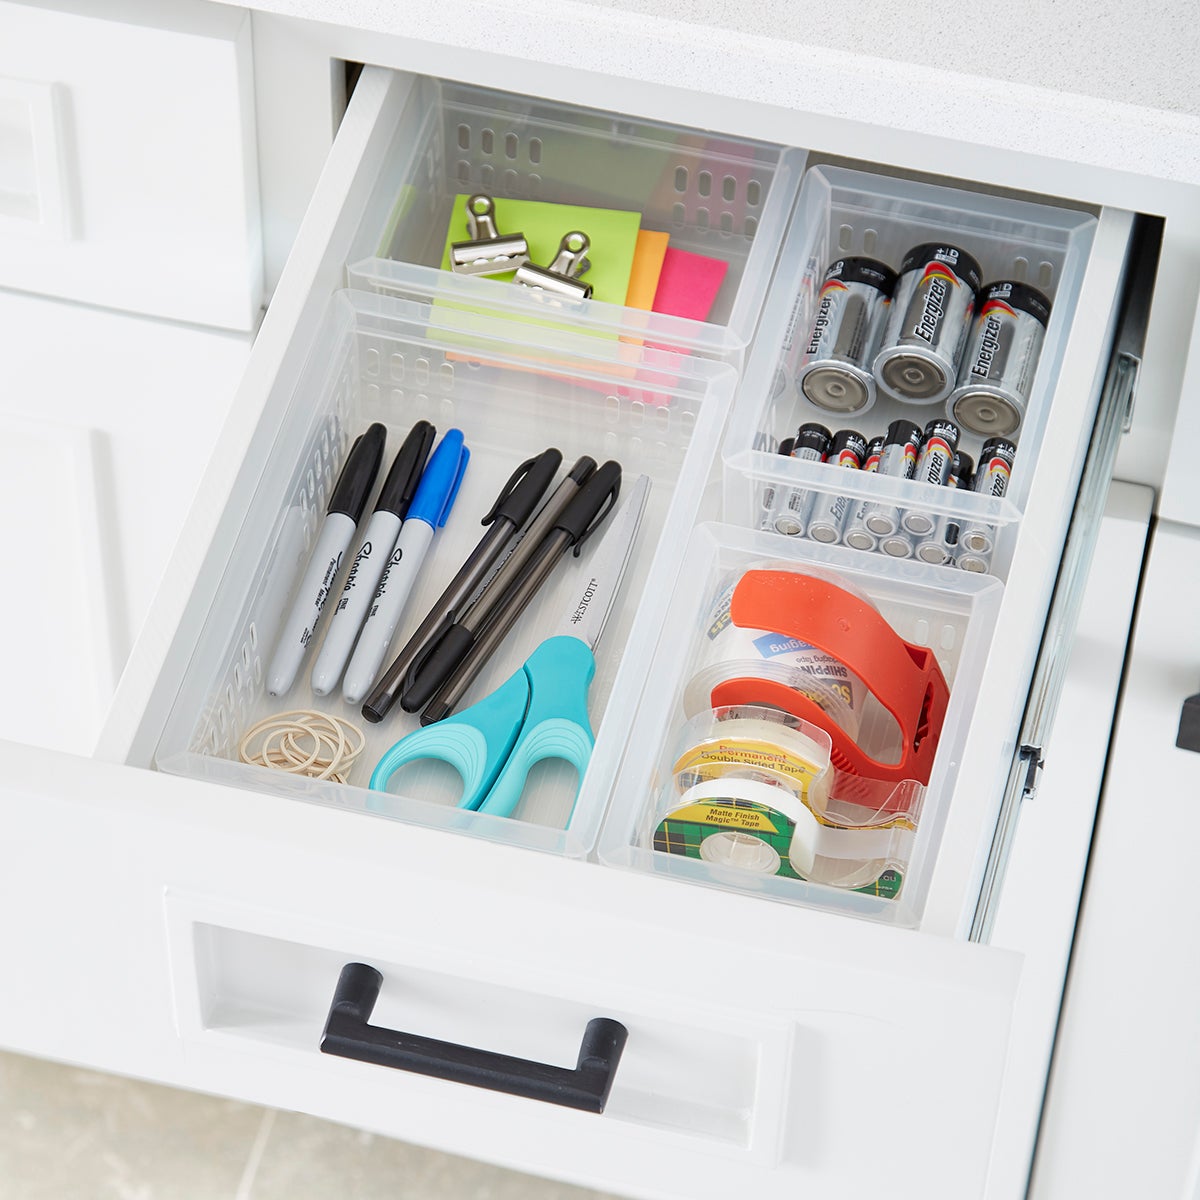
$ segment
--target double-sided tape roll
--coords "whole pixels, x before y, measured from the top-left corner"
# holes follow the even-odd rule
[[[778,721],[749,716],[705,721],[698,717],[688,724],[692,735],[672,766],[676,792],[683,793],[696,784],[720,778],[735,770],[764,772],[771,781],[782,780],[812,807],[823,812],[827,807],[831,774],[829,767],[829,744],[827,736],[816,730],[812,731],[823,741]]]

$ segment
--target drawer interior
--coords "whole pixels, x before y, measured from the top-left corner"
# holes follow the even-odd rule
[[[332,224],[312,223],[322,261],[375,290],[344,292],[320,322],[327,273],[314,282],[302,322],[276,338],[269,402],[250,396],[265,416],[253,436],[267,458],[241,468],[252,484],[216,559],[221,580],[211,600],[192,598],[199,637],[184,650],[178,688],[162,677],[170,716],[143,719],[158,768],[567,855],[585,856],[594,848],[614,786],[636,760],[634,791],[621,795],[606,842],[608,860],[660,871],[644,844],[649,782],[667,750],[666,714],[677,714],[678,664],[646,670],[677,631],[671,626],[708,585],[681,571],[688,538],[697,521],[716,516],[713,464],[725,430],[725,517],[735,547],[760,524],[761,485],[818,487],[836,467],[788,462],[784,470],[756,445],[787,416],[775,390],[785,338],[811,309],[817,264],[828,248],[876,230],[873,251],[931,233],[946,189],[894,178],[857,193],[830,168],[809,171],[802,202],[788,221],[791,193],[780,183],[804,153],[651,129],[612,115],[584,120],[590,147],[635,145],[725,146],[775,166],[774,184],[757,199],[784,211],[728,238],[751,238],[738,286],[766,289],[769,270],[754,274],[759,254],[780,266],[731,420],[726,420],[737,373],[706,356],[732,342],[668,337],[626,308],[608,325],[493,280],[457,277],[430,264],[446,233],[436,228],[460,182],[451,150],[508,157],[508,127],[485,143],[480,126],[455,115],[473,89],[381,74],[358,93],[342,132],[361,145],[323,185],[314,209],[338,212]],[[589,700],[598,743],[572,813],[562,771],[539,772],[515,821],[455,809],[455,788],[442,771],[406,774],[398,794],[382,797],[364,787],[374,761],[416,721],[399,715],[366,730],[368,742],[349,786],[303,779],[236,761],[239,737],[275,706],[264,695],[261,659],[350,437],[372,419],[387,423],[391,447],[422,416],[444,429],[457,421],[475,455],[455,512],[435,544],[435,559],[410,600],[398,640],[410,632],[480,535],[477,522],[516,463],[545,447],[621,459],[628,479],[645,472],[653,481],[650,504],[613,626],[605,633]],[[992,569],[1006,581],[999,600],[959,572],[838,549],[830,561],[909,611],[939,591],[974,647],[969,671],[947,659],[957,723],[931,779],[910,865],[911,895],[900,905],[812,888],[783,889],[804,900],[926,926],[932,896],[938,930],[956,929],[1007,773],[1104,367],[1128,230],[1127,214],[1090,214],[957,193],[946,220],[993,246],[1023,237],[1033,275],[1054,292],[1056,340],[1047,342],[1028,428],[1039,452],[1021,457],[1009,497],[967,497],[966,511],[994,522],[1003,539]],[[562,578],[526,614],[466,699],[478,699],[507,678],[540,640],[567,584]],[[770,533],[754,554],[823,564],[822,548]],[[559,107],[502,97],[495,102],[548,122]],[[310,695],[303,675],[286,707],[348,708]],[[579,168],[593,191],[568,198],[616,203],[609,184]],[[850,485],[887,501],[899,481],[856,480]],[[675,166],[669,156],[644,160],[674,188]],[[530,155],[531,125],[516,140],[517,162]],[[368,259],[387,275],[387,287],[358,270]],[[916,622],[906,635],[919,643],[936,632]],[[760,894],[764,888],[741,877],[723,882]],[[938,496],[927,507],[937,513],[961,503]],[[377,256],[385,245],[420,262]],[[842,219],[857,204],[871,224]],[[650,717],[635,719],[646,686]],[[283,535],[297,538],[284,562]]]
[[[336,294],[289,402],[157,750],[158,768],[356,810],[436,824],[563,853],[584,854],[595,840],[612,772],[630,732],[627,720],[644,679],[639,668],[655,642],[662,580],[674,578],[683,544],[677,534],[698,506],[731,399],[735,375],[727,365],[640,348],[632,361],[629,347],[595,338],[576,338],[576,355],[560,332],[549,348],[536,344],[538,328],[521,322],[496,323],[473,314],[469,331],[434,298],[422,304],[353,291]],[[397,704],[382,724],[368,724],[337,688],[322,698],[311,687],[312,652],[287,695],[272,699],[265,689],[268,664],[350,444],[373,421],[388,427],[387,463],[415,421],[462,430],[471,456],[453,510],[433,542],[385,662],[389,663],[482,535],[482,519],[517,465],[551,445],[563,453],[564,471],[581,455],[621,463],[625,494],[640,474],[650,478],[649,496],[626,574],[598,646],[587,706],[599,738],[574,806],[575,772],[561,763],[536,768],[513,819],[457,810],[458,778],[434,762],[396,774],[387,792],[367,790],[372,768],[386,749],[419,724]],[[367,741],[345,784],[239,761],[244,738],[259,721],[286,711],[314,709],[355,723]],[[568,553],[471,685],[459,708],[488,695],[514,673],[535,647],[565,624],[604,526],[577,561]]]

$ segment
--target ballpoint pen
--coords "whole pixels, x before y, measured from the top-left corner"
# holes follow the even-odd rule
[[[343,681],[343,697],[347,703],[359,704],[370,689],[383,662],[407,600],[435,533],[445,522],[455,501],[470,455],[460,430],[451,429],[443,437],[429,460],[407,514],[387,567],[379,584]]]
[[[453,711],[462,695],[537,592],[564,553],[573,546],[578,551],[584,541],[599,527],[615,503],[621,486],[621,466],[610,460],[596,470],[567,507],[538,547],[538,551],[526,570],[494,609],[490,621],[460,654],[458,645],[452,645],[453,665],[438,672],[443,682],[422,711],[421,724],[426,725],[442,720]],[[435,660],[444,647],[440,641],[430,652]]]
[[[331,692],[338,683],[392,553],[436,436],[436,429],[427,421],[418,421],[407,435],[388,473],[343,588],[312,671],[311,681],[314,694],[324,696]]]
[[[370,778],[371,791],[384,792],[398,769],[411,762],[431,759],[445,762],[459,773],[464,784],[459,807],[506,818],[515,814],[532,768],[545,759],[564,759],[577,769],[576,797],[588,766],[594,743],[588,711],[588,694],[596,666],[594,651],[606,625],[632,553],[650,485],[648,476],[638,478],[621,510],[614,515],[600,544],[579,571],[557,630],[540,643],[513,675],[500,687],[460,713],[410,733],[383,754]]]
[[[315,635],[326,603],[333,589],[345,553],[350,544],[381,464],[387,431],[383,424],[374,423],[353,444],[333,490],[326,515],[278,641],[267,672],[267,691],[272,696],[281,696],[291,688],[307,650]]]
[[[444,625],[451,622],[484,580],[503,552],[512,535],[524,525],[550,484],[561,462],[561,451],[549,447],[539,455],[520,464],[510,477],[481,523],[488,529],[427,615],[372,690],[361,710],[368,721],[379,721],[389,711],[403,682],[405,674],[425,646]]]
[[[565,511],[591,479],[596,469],[595,459],[583,455],[575,463],[565,479],[556,488],[523,535],[478,596],[449,623],[444,623],[437,635],[429,640],[405,676],[401,690],[401,705],[407,713],[420,710],[467,652],[511,587],[515,584]]]

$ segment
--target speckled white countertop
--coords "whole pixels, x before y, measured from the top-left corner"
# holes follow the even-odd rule
[[[1141,176],[1200,184],[1200,23],[1192,6],[1169,0],[1013,0],[1002,6],[980,6],[956,0],[841,0],[836,4],[797,0],[422,0],[249,0],[252,8],[425,42],[587,70],[851,120],[1098,167],[1118,167]]]

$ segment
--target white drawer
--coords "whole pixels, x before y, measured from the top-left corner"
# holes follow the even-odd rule
[[[5,0],[0,15],[0,286],[164,318],[240,331],[254,330],[264,298],[250,19],[246,12],[211,5],[169,4],[145,10],[123,4],[22,3]]]
[[[984,1192],[1021,969],[1021,955],[964,940],[976,909],[1079,469],[1087,449],[1093,401],[1106,374],[1130,217],[1103,212],[1060,385],[1073,397],[1062,409],[1065,471],[1035,477],[989,664],[1001,685],[966,741],[960,778],[922,931],[905,930],[505,845],[147,769],[262,475],[272,441],[332,293],[342,286],[378,170],[412,79],[371,69],[364,73],[265,321],[231,415],[157,601],[122,683],[99,762],[12,748],[2,794],[6,821],[30,848],[3,881],[11,903],[29,916],[3,933],[7,959],[39,968],[39,985],[0,997],[2,1040],[19,1049],[320,1114],[350,1124],[632,1194],[694,1198],[738,1193],[766,1197],[885,1188],[902,1195],[960,1197]],[[570,1064],[587,1019],[615,1017],[631,1034],[603,1117],[319,1055],[317,1042],[341,964],[367,961],[385,974],[378,1023],[539,1061]],[[984,780],[979,802],[956,804],[971,778]],[[1076,878],[1056,901],[1072,906]]]

